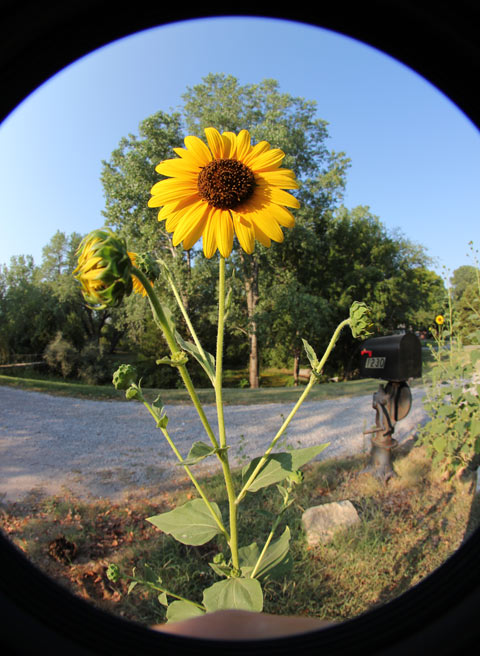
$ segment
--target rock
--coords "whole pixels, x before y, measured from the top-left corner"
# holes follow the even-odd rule
[[[313,546],[320,543],[326,543],[330,542],[337,531],[354,525],[360,522],[359,516],[352,503],[347,500],[339,502],[334,502],[308,508],[302,515],[302,522],[306,533],[308,545]]]

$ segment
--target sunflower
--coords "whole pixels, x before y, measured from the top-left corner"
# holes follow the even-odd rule
[[[441,315],[437,315],[435,319],[435,321],[439,326],[444,324],[444,317]]]
[[[154,169],[160,174],[168,177],[152,186],[149,207],[161,207],[158,216],[158,220],[166,220],[166,230],[173,233],[173,242],[175,246],[183,242],[183,248],[189,250],[202,236],[204,255],[210,259],[218,249],[222,257],[228,257],[232,250],[234,232],[242,249],[249,254],[253,252],[256,240],[266,247],[270,247],[272,241],[282,242],[284,237],[281,227],[293,228],[295,220],[288,208],[300,207],[298,200],[285,190],[299,188],[294,173],[287,169],[279,169],[285,154],[279,148],[273,148],[264,140],[252,147],[249,131],[243,130],[237,135],[231,132],[220,133],[212,127],[205,129],[208,146],[198,137],[188,135],[184,141],[186,148],[174,148],[179,158],[164,160]]]
[[[93,231],[84,237],[78,248],[78,265],[72,273],[81,285],[81,291],[86,301],[98,309],[103,309],[108,306],[119,306],[124,296],[128,296],[132,290],[131,261],[127,253],[125,242],[108,229]]]

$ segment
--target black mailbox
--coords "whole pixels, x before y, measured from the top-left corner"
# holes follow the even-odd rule
[[[365,378],[377,378],[389,381],[405,381],[411,378],[422,377],[422,349],[420,340],[413,332],[403,334],[371,338],[362,343],[360,350],[360,375]]]

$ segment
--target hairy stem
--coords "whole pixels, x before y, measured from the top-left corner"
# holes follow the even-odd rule
[[[153,315],[164,335],[172,355],[174,355],[181,352],[170,327],[161,304],[152,286],[144,274],[137,267],[132,267],[132,273],[139,279],[146,291],[150,301]],[[219,445],[199,400],[197,394],[185,365],[181,363],[178,367],[181,377],[196,409],[201,421],[208,436],[215,448],[219,448]]]
[[[184,460],[170,436],[166,428],[160,427],[161,430],[168,443],[182,465],[193,484],[206,505],[209,511],[225,538],[229,541],[230,537],[220,518],[218,516],[207,497],[201,486],[196,479],[188,465],[184,464]],[[145,401],[142,402],[156,421],[158,421],[158,418],[151,406]]]
[[[236,500],[237,506],[243,498],[264,465],[268,457],[278,441],[281,437],[298,410],[308,395],[311,389],[317,380],[317,376],[312,372],[309,382],[292,410],[277,433],[240,492]],[[346,319],[338,325],[323,356],[316,369],[316,375],[320,374],[327,360],[337,341],[342,329],[347,325],[350,325],[350,319]]]
[[[223,372],[223,345],[225,314],[225,258],[220,255],[219,272],[219,290],[218,319],[216,361],[215,392],[218,424],[219,439],[222,450],[219,454],[219,458],[221,463],[226,487],[229,505],[230,529],[230,538],[229,542],[232,558],[232,564],[235,569],[239,570],[238,544],[237,521],[237,507],[235,501],[235,490],[229,464],[226,446],[226,435],[222,394]]]

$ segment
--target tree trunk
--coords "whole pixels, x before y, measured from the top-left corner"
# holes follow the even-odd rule
[[[259,355],[257,331],[257,326],[253,317],[259,300],[258,287],[258,263],[253,256],[247,260],[242,253],[245,275],[244,281],[247,303],[247,312],[249,328],[249,344],[250,348],[249,359],[249,377],[250,387],[255,389],[259,387]]]

